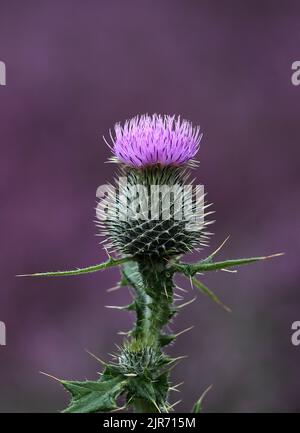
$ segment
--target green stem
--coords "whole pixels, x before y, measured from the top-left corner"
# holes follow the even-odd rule
[[[134,303],[137,316],[136,325],[132,334],[137,338],[141,338],[148,341],[156,341],[159,347],[163,345],[164,336],[161,332],[162,329],[169,321],[176,312],[172,305],[173,303],[173,286],[172,275],[168,271],[166,262],[151,260],[148,261],[130,262],[123,265],[123,272],[125,277],[128,282],[135,290],[135,299]]]
[[[164,370],[164,366],[170,363],[171,359],[164,354],[160,348],[171,341],[176,337],[171,335],[163,334],[162,330],[176,312],[176,310],[173,306],[173,284],[172,277],[167,268],[167,262],[156,260],[150,258],[147,260],[140,260],[136,262],[130,262],[123,265],[123,272],[125,279],[134,289],[135,298],[133,303],[136,314],[136,323],[131,335],[134,341],[138,341],[141,346],[152,350],[152,357],[156,358],[157,366],[154,372],[149,370],[149,358],[145,357],[145,365],[141,358],[142,366],[142,372],[137,378],[138,381],[142,381],[149,395],[149,399],[143,399],[141,395],[137,396],[132,400],[132,404],[136,412],[151,413],[161,411],[168,412],[168,406],[167,399],[169,386],[168,379],[168,370]]]

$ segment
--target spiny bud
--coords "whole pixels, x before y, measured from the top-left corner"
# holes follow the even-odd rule
[[[120,353],[117,358],[119,370],[125,375],[129,375],[144,376],[148,374],[152,376],[159,373],[159,369],[166,364],[169,363],[169,359],[162,353],[160,351],[156,344],[152,343],[147,344],[143,341],[138,339],[134,339],[129,342],[126,342],[123,346]]]

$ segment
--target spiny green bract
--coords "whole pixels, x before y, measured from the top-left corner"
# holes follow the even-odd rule
[[[137,375],[144,375],[154,379],[161,367],[169,363],[170,359],[160,351],[156,341],[153,338],[153,342],[144,341],[140,339],[133,339],[130,341],[125,342],[121,351],[117,359],[118,366],[123,373],[124,374]]]
[[[143,169],[125,168],[121,169],[119,179],[116,183],[119,195],[115,196],[116,189],[112,187],[113,195],[107,199],[109,204],[105,214],[98,215],[99,220],[104,219],[98,223],[102,234],[106,236],[108,250],[115,250],[127,255],[138,256],[150,256],[163,257],[185,253],[206,244],[209,233],[204,228],[210,222],[204,221],[204,196],[196,193],[188,182],[188,176],[185,168],[152,166]]]

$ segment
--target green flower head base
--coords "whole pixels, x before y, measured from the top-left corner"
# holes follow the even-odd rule
[[[58,380],[71,395],[71,401],[65,412],[95,412],[133,409],[138,412],[171,412],[177,403],[172,403],[172,391],[178,391],[177,386],[171,383],[170,371],[183,356],[172,358],[165,353],[164,348],[191,327],[183,331],[170,331],[170,324],[178,313],[196,298],[184,299],[186,290],[177,286],[174,280],[175,274],[181,274],[197,290],[226,310],[231,311],[197,276],[206,272],[229,269],[267,259],[278,255],[215,261],[215,257],[225,243],[207,257],[196,263],[186,263],[179,261],[182,254],[193,251],[206,244],[209,234],[206,228],[209,224],[203,192],[196,194],[188,183],[192,159],[196,154],[202,136],[198,127],[193,127],[189,122],[173,116],[144,115],[115,126],[112,149],[122,181],[110,186],[105,206],[101,203],[97,208],[97,220],[101,235],[105,236],[106,248],[115,251],[115,258],[110,255],[104,263],[74,270],[30,274],[34,276],[64,276],[85,274],[119,266],[122,275],[116,289],[128,288],[132,296],[132,302],[124,306],[108,307],[134,313],[135,320],[133,329],[126,333],[125,341],[109,361],[105,362],[96,357],[104,366],[100,379],[93,381],[78,381]],[[192,408],[195,413],[200,411],[206,390]],[[121,396],[124,403],[122,407],[118,404]]]

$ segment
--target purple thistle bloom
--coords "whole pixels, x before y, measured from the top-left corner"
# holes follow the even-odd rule
[[[193,127],[189,121],[183,120],[178,117],[166,115],[164,116],[155,114],[151,116],[147,115],[137,116],[125,122],[123,127],[119,122],[115,126],[115,137],[111,137],[113,144],[112,150],[117,160],[125,164],[138,168],[158,164],[165,166],[172,165],[176,166],[184,164],[194,157],[198,150],[202,135],[200,132],[200,127]]]

